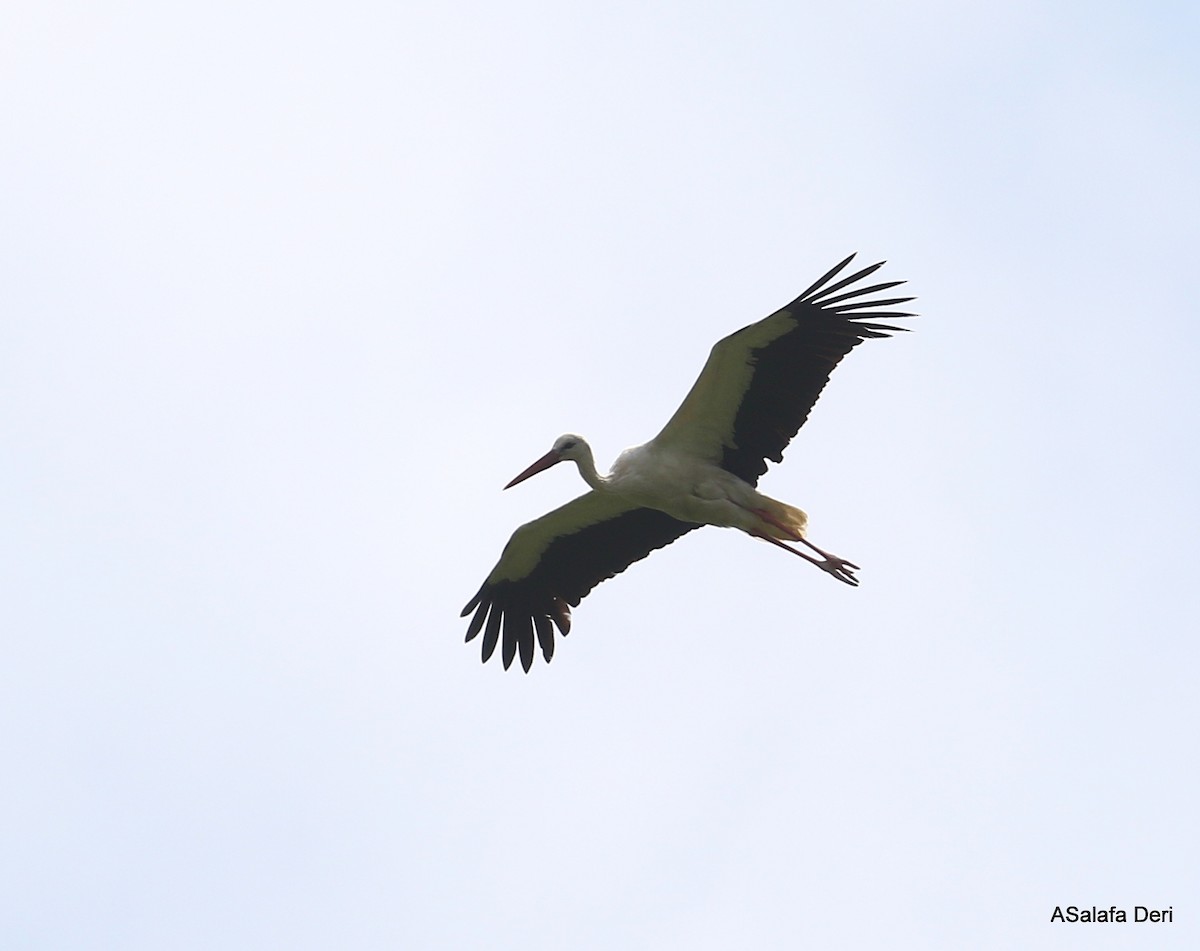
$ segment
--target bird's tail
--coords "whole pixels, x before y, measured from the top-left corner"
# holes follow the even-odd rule
[[[756,512],[763,524],[764,532],[775,538],[795,541],[805,536],[808,518],[805,512],[797,508],[762,495],[758,498],[763,508]]]

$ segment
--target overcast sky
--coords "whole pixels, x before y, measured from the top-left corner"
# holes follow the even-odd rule
[[[0,763],[0,943],[7,949],[265,949],[1194,948],[1200,946],[1197,540],[1200,186],[1200,10],[1192,3],[273,3],[15,2],[0,10]],[[515,527],[582,491],[566,465],[505,493],[500,487],[568,430],[588,436],[602,465],[660,429],[718,338],[773,311],[854,250],[919,296],[915,333],[863,345],[845,361],[764,491],[809,511],[812,540],[863,566],[855,590],[732,530],[693,533],[590,594],[552,662],[524,673],[481,662],[459,616]],[[1052,924],[1055,905],[1174,908],[1173,924]]]

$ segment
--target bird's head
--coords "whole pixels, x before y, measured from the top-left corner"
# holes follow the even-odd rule
[[[588,451],[587,443],[580,436],[573,434],[564,434],[555,441],[551,450],[510,481],[504,488],[507,489],[560,462],[566,460],[579,461]]]

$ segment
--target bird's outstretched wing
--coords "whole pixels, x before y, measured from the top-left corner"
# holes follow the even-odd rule
[[[895,281],[847,289],[882,267],[883,261],[834,282],[834,278],[854,259],[853,253],[779,311],[720,340],[713,348],[703,370],[679,408],[654,441],[714,463],[753,485],[767,469],[767,461],[781,462],[783,450],[805,422],[835,366],[860,342],[904,329],[872,321],[910,317],[910,313],[885,309],[914,298],[862,299],[905,282]]]
[[[498,563],[480,589],[462,611],[462,617],[474,611],[465,640],[470,641],[483,631],[482,659],[486,662],[501,641],[503,666],[507,669],[518,652],[526,673],[533,662],[535,635],[547,663],[554,653],[554,626],[565,636],[570,629],[570,607],[577,606],[592,588],[699,525],[681,521],[659,511],[634,505],[612,494],[592,491],[518,528],[507,544]]]

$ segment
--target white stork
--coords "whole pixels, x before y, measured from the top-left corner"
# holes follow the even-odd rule
[[[755,485],[770,461],[781,462],[783,450],[807,418],[837,363],[864,339],[888,336],[901,328],[865,321],[909,317],[910,313],[880,309],[910,301],[911,297],[865,300],[863,296],[902,284],[899,280],[842,291],[876,271],[884,261],[830,283],[855,258],[852,253],[781,310],[717,342],[690,393],[660,433],[649,442],[621,453],[608,476],[599,475],[588,443],[573,433],[558,437],[551,450],[508,483],[506,489],[562,461],[573,460],[591,491],[515,530],[493,571],[461,613],[475,612],[465,638],[469,642],[483,631],[482,660],[489,660],[502,636],[502,660],[507,670],[518,652],[525,672],[532,666],[535,635],[547,663],[554,654],[554,626],[565,637],[570,629],[570,610],[596,585],[701,525],[732,526],[803,558],[848,585],[857,585],[854,564],[824,551],[805,539],[806,513],[756,492]],[[814,555],[792,548],[788,542],[804,544]]]

